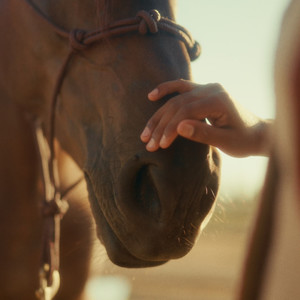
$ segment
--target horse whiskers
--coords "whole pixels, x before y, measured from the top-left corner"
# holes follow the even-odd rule
[[[211,193],[214,199],[215,197],[216,199],[216,196],[213,190],[211,190],[213,189],[209,187]]]
[[[92,244],[92,251],[90,260],[91,266],[95,267],[95,265],[97,265],[99,266],[104,263],[104,262],[109,260],[104,246],[99,241],[97,238],[95,238]]]
[[[194,230],[198,230],[198,228],[192,223],[190,223],[190,225]]]
[[[194,245],[194,243],[188,239],[184,237],[181,238],[187,243],[184,243],[188,246],[192,248]]]

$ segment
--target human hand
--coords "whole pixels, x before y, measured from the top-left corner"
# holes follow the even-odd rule
[[[147,95],[150,101],[157,101],[168,94],[179,93],[167,102],[151,117],[141,135],[141,139],[146,144],[146,149],[151,152],[158,150],[160,148],[168,148],[173,142],[178,135],[194,141],[212,145],[217,147],[224,152],[232,156],[241,157],[252,155],[268,155],[267,139],[269,129],[272,123],[268,121],[262,120],[244,109],[234,102],[221,85],[215,84],[200,85],[187,80],[176,80],[163,83]],[[206,119],[209,123],[205,122]]]

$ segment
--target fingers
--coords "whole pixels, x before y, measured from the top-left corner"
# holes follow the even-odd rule
[[[156,101],[169,94],[176,93],[184,93],[190,91],[198,85],[188,80],[178,79],[180,80],[177,80],[165,82],[159,85],[147,95],[150,101]]]
[[[147,143],[146,147],[148,151],[156,151],[165,141],[165,137],[164,133],[165,129],[177,113],[177,107],[181,104],[177,104],[182,101],[180,100],[180,96],[176,96],[158,110],[151,118],[148,122],[144,130],[141,135],[141,140],[146,143]],[[169,134],[168,138],[175,139],[177,135],[176,128]]]
[[[188,105],[196,100],[197,98],[194,91],[190,91],[190,92],[175,96],[171,99],[156,112],[151,118],[148,122],[144,130],[141,135],[141,140],[146,143],[148,143],[146,147],[148,151],[156,151],[159,147],[163,148],[167,148],[175,139],[178,135],[176,129],[178,122],[182,120],[191,114],[187,108]]]
[[[207,118],[214,121],[217,125],[222,126],[226,118],[224,118],[224,107],[228,107],[228,104],[222,105],[227,97],[222,86],[215,84],[201,85],[193,83],[189,81],[179,80],[171,81],[161,84],[148,95],[149,99],[155,101],[167,95],[168,94],[177,92],[180,94],[168,100],[152,117],[151,117],[142,133],[140,137],[143,142],[147,143],[146,148],[150,152],[155,151],[159,148],[166,148],[170,146],[176,138],[178,134],[177,129],[178,125],[181,121],[189,119],[198,121],[200,124],[203,119]]]
[[[178,124],[177,130],[178,134],[183,137],[193,141],[214,146],[218,148],[225,153],[232,156],[239,157],[243,157],[248,156],[250,146],[249,143],[249,138],[247,135],[247,133],[236,129],[229,128],[221,128],[212,126],[206,123],[193,120],[185,120]]]
[[[204,119],[208,119],[213,120],[211,124],[218,123],[218,127],[222,127],[224,123],[224,110],[219,100],[219,94],[217,93],[207,96],[202,86],[197,88],[190,92],[185,94],[185,97],[181,97],[183,104],[179,103],[179,107],[173,115],[169,119],[167,123],[159,130],[163,131],[161,139],[159,145],[162,148],[166,148],[170,146],[178,135],[178,124],[184,120],[196,120],[199,124],[204,123]],[[159,129],[159,124],[154,131]],[[183,98],[187,97],[187,99]]]
[[[166,148],[171,145],[178,135],[193,141],[211,145],[217,147],[224,152],[230,155],[238,157],[243,157],[262,152],[257,145],[257,126],[261,121],[251,113],[245,110],[235,103],[221,85],[217,84],[200,85],[184,80],[176,80],[163,83],[157,86],[158,87],[148,94],[149,100],[156,101],[169,94],[179,93],[179,95],[173,97],[160,107],[149,120],[141,135],[141,140],[147,144],[146,149],[151,152],[158,150],[160,148]],[[204,119],[209,120],[210,124],[203,122]]]

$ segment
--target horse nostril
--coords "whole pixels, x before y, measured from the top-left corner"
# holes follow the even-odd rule
[[[139,210],[153,218],[158,221],[160,217],[161,211],[161,206],[159,198],[158,193],[152,179],[151,173],[148,165],[142,167],[138,172],[135,181],[134,185],[135,197],[136,204]]]

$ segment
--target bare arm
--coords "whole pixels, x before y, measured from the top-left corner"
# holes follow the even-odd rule
[[[217,147],[224,152],[232,156],[241,157],[253,155],[268,155],[268,139],[269,131],[272,126],[272,122],[260,119],[234,102],[221,85],[217,84],[200,85],[190,81],[180,80],[166,82],[161,84],[148,95],[149,100],[156,101],[169,94],[178,93],[178,95],[172,98],[157,111],[150,119],[141,135],[141,140],[146,144],[146,149],[151,152],[155,151],[160,148],[166,148],[170,146],[178,135],[194,141],[212,145]]]

